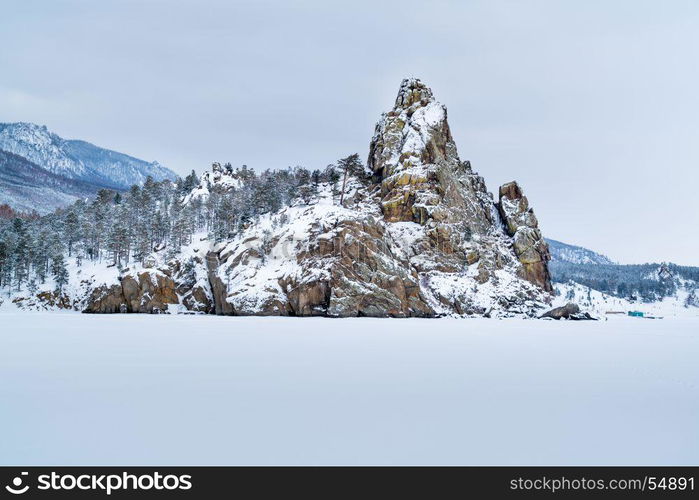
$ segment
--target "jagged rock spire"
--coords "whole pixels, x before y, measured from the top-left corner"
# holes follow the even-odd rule
[[[431,89],[424,84],[420,79],[414,78],[407,78],[402,81],[395,103],[395,109],[400,108],[405,109],[410,107],[414,104],[418,102],[423,106],[435,100]]]
[[[492,223],[492,203],[481,178],[472,174],[468,162],[461,162],[448,124],[446,107],[436,100],[431,89],[418,79],[412,78],[402,81],[393,110],[383,114],[377,125],[370,146],[368,165],[374,174],[374,179],[381,184],[382,206],[386,221],[410,221],[426,224],[429,220],[444,221],[451,218],[448,212],[459,211],[473,223],[469,230],[478,233],[487,233]]]
[[[551,258],[548,246],[539,229],[537,219],[527,199],[517,182],[513,181],[502,185],[499,190],[499,200],[498,207],[507,232],[513,239],[513,248],[518,259],[522,265],[521,276],[529,281],[538,285],[545,290],[549,292],[553,291],[547,263]]]
[[[434,99],[432,91],[418,79],[405,79],[401,84],[393,110],[383,114],[376,126],[375,133],[370,146],[368,165],[378,180],[383,180],[399,172],[428,164],[433,164],[441,160],[453,159],[458,163],[458,155],[448,126],[446,108]]]
[[[174,278],[178,297],[186,308],[222,314],[427,317],[445,315],[536,315],[550,297],[546,247],[528,202],[515,182],[502,187],[498,205],[486,189],[484,181],[460,160],[447,121],[447,112],[427,86],[415,78],[402,81],[393,109],[382,115],[370,145],[369,165],[374,174],[374,185],[356,182],[351,203],[337,204],[330,183],[318,191],[318,202],[299,200],[273,213],[263,222],[252,222],[231,239],[212,242],[205,249],[201,239],[182,255],[198,255],[193,262],[198,278],[194,287],[187,267],[178,262],[170,269],[144,271]],[[94,311],[115,310],[115,306],[151,293],[145,280],[132,280],[128,287],[115,284],[96,297]],[[246,186],[247,175],[230,175],[217,165],[184,200]]]
[[[549,257],[548,248],[538,228],[538,222],[516,182],[501,187],[499,204],[495,204],[481,177],[473,173],[469,163],[460,161],[448,124],[446,107],[436,100],[431,89],[418,79],[411,78],[402,81],[393,110],[383,114],[378,123],[371,143],[368,163],[381,187],[381,205],[385,220],[389,222],[410,221],[427,226],[427,234],[431,243],[423,248],[424,252],[443,262],[446,256],[453,268],[478,260],[480,282],[486,282],[509,261],[519,262],[518,275],[548,291],[552,290],[547,264]],[[497,242],[504,239],[511,250]],[[475,234],[477,241],[464,241]]]

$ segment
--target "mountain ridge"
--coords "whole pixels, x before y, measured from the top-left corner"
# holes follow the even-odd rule
[[[581,246],[566,243],[550,238],[546,238],[552,257],[552,262],[567,262],[573,264],[617,264],[605,255]]]
[[[0,204],[6,204],[18,211],[29,213],[33,212],[46,213],[52,209],[68,205],[78,199],[93,196],[98,188],[88,183],[56,174],[44,169],[21,156],[0,149]]]
[[[79,197],[87,197],[104,188],[123,191],[134,185],[142,185],[149,176],[157,181],[165,179],[176,180],[178,175],[155,162],[147,162],[126,154],[96,146],[84,140],[63,139],[46,127],[27,122],[0,123],[0,151],[5,152],[2,165],[5,171],[0,174],[0,203],[7,203],[20,210],[35,209],[41,213],[45,213],[74,201]],[[43,186],[40,181],[50,181],[51,186]],[[32,185],[30,171],[36,180]],[[67,192],[59,192],[62,185]],[[19,177],[13,182],[12,175]],[[22,158],[25,162],[18,160],[18,156]],[[22,167],[27,171],[22,173]]]

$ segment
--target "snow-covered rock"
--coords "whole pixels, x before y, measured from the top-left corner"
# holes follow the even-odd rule
[[[194,200],[199,200],[203,201],[207,199],[211,192],[216,191],[223,193],[229,192],[231,190],[241,188],[243,177],[246,171],[245,169],[234,170],[229,163],[223,166],[219,163],[213,163],[211,170],[203,173],[200,179],[200,184],[184,197],[183,204],[187,204]]]
[[[75,291],[72,307],[91,312],[164,312],[180,310],[236,315],[353,316],[392,317],[477,316],[538,316],[551,301],[547,267],[547,251],[531,208],[517,185],[517,196],[502,196],[497,204],[469,163],[460,160],[448,125],[446,108],[434,99],[433,92],[417,79],[403,80],[393,109],[380,118],[371,141],[368,164],[371,178],[350,175],[340,197],[334,180],[319,181],[284,204],[245,220],[216,240],[197,235],[170,260],[163,257],[168,252],[158,248],[139,265],[110,272],[110,279],[92,279],[86,284],[67,287]],[[245,180],[247,170],[215,165],[181,201],[184,206],[203,206],[193,200],[217,202],[229,194],[252,192]],[[245,197],[229,210],[255,199]]]
[[[537,284],[547,291],[552,291],[551,279],[547,263],[551,258],[548,246],[539,229],[537,219],[532,209],[529,205],[527,197],[523,195],[522,190],[516,182],[510,182],[500,187],[498,207],[507,232],[514,240],[514,251],[522,266],[521,275],[526,279]]]
[[[472,172],[469,163],[460,161],[448,126],[446,108],[435,100],[430,89],[415,78],[402,82],[393,110],[381,116],[370,146],[369,167],[373,175],[370,185],[357,187],[342,207],[332,196],[330,186],[322,186],[317,199],[308,204],[300,202],[264,217],[233,239],[213,246],[206,258],[217,314],[231,314],[359,316],[406,316],[535,314],[549,299],[549,284],[544,251],[540,255],[538,274],[529,272],[515,251],[515,239],[504,230],[504,222],[481,178]],[[233,176],[219,167],[207,174],[188,199],[206,195],[212,187]]]

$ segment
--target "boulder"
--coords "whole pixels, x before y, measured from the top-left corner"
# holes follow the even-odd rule
[[[579,320],[595,320],[588,312],[581,312],[579,306],[573,303],[569,303],[564,306],[554,308],[541,315],[540,318],[550,318],[558,320],[562,319]]]

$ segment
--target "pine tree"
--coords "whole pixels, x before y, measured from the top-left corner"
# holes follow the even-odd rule
[[[340,193],[338,182],[341,177],[337,170],[337,169],[333,164],[327,166],[323,173],[323,176],[327,182],[331,184],[332,196],[335,197],[339,195]]]
[[[345,158],[338,160],[337,164],[338,168],[343,174],[343,179],[340,197],[340,205],[343,205],[348,177],[354,177],[362,183],[366,182],[366,176],[364,166],[360,159],[358,154],[355,153]]]
[[[68,283],[68,271],[67,271],[63,255],[61,252],[53,256],[51,270],[54,280],[56,287],[56,291],[60,293],[65,285]]]

